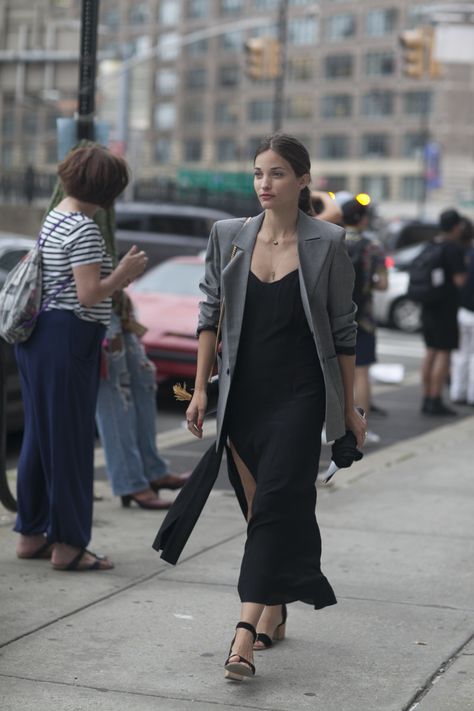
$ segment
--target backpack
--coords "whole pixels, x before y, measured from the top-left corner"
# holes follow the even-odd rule
[[[413,261],[408,269],[409,273],[409,284],[407,294],[409,298],[416,302],[426,305],[435,305],[441,303],[444,299],[446,295],[446,276],[443,264],[443,244],[432,241],[429,241],[418,256]]]
[[[41,249],[47,238],[69,216],[67,215],[54,225],[44,239],[41,231],[35,245],[10,272],[0,292],[0,336],[10,344],[21,343],[29,338],[33,330],[38,316],[44,311],[55,296],[71,281],[71,277],[66,277],[47,301],[41,309],[42,291],[42,270]]]
[[[364,257],[367,245],[370,244],[370,240],[366,237],[360,237],[362,238],[347,241],[346,243],[349,256],[350,257],[354,268],[355,276],[354,286],[352,299],[356,305],[360,308],[366,297],[366,277],[364,269]]]
[[[468,252],[468,276],[464,286],[460,289],[459,300],[460,306],[474,312],[474,246]]]

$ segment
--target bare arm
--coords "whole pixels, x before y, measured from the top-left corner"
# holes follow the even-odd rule
[[[367,420],[359,414],[354,405],[354,383],[355,361],[355,356],[349,355],[339,354],[338,359],[344,390],[344,396],[345,418],[346,428],[354,433],[359,448],[363,446],[367,427]]]
[[[87,308],[91,307],[109,297],[117,290],[126,286],[143,272],[146,267],[148,261],[144,251],[139,251],[135,245],[129,251],[110,275],[104,279],[100,278],[101,265],[99,262],[73,267],[73,273],[79,302]]]
[[[202,330],[199,335],[197,361],[197,367],[194,392],[191,402],[186,411],[186,417],[188,425],[188,429],[198,438],[202,438],[202,429],[207,403],[207,384],[214,364],[215,356],[216,332],[209,330]]]
[[[467,273],[462,272],[464,273],[457,273],[453,274],[453,281],[456,287],[458,288],[462,288],[465,284],[468,276]]]

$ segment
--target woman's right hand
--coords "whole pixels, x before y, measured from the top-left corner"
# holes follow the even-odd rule
[[[199,438],[202,438],[203,433],[202,429],[207,405],[207,392],[204,390],[195,390],[192,398],[186,412],[187,429],[194,435]]]
[[[144,251],[138,251],[138,248],[135,244],[125,255],[121,260],[118,267],[122,272],[127,283],[129,283],[142,274],[146,268],[148,263],[148,257]]]

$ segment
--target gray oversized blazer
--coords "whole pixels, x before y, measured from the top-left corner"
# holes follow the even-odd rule
[[[299,261],[299,278],[302,302],[323,371],[326,389],[326,436],[329,441],[345,434],[343,385],[337,357],[337,353],[353,353],[356,337],[355,306],[352,301],[354,271],[344,245],[344,230],[332,224],[312,218],[300,211],[297,226]],[[235,369],[246,295],[247,284],[254,244],[264,217],[264,212],[247,221],[243,218],[218,221],[211,231],[206,256],[205,274],[200,287],[206,298],[200,304],[198,331],[217,328],[222,295],[225,303],[222,331],[222,344],[219,368],[219,395],[217,415],[217,443],[221,438],[223,421],[232,378]],[[237,248],[234,257],[230,259],[234,244]]]

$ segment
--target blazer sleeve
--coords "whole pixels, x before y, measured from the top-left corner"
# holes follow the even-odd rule
[[[355,276],[354,269],[344,244],[344,236],[335,243],[335,252],[330,269],[328,289],[328,310],[336,354],[355,355],[355,349],[357,326],[355,319],[357,308],[352,299]]]
[[[199,286],[205,297],[199,304],[199,315],[198,320],[197,335],[204,330],[210,330],[217,331],[220,311],[220,291],[221,253],[219,244],[217,223],[215,223],[211,230],[205,257],[205,272]]]

